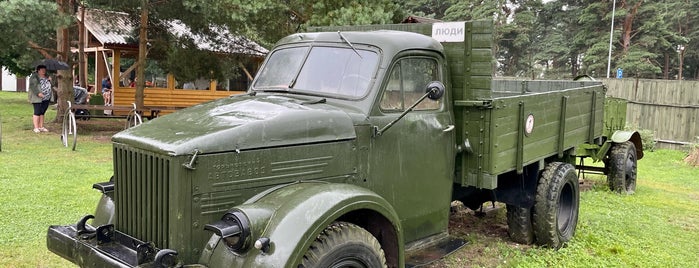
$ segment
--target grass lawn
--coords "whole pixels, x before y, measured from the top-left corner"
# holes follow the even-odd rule
[[[644,159],[639,162],[638,186],[635,195],[625,196],[609,192],[603,177],[592,178],[593,189],[581,193],[581,208],[576,235],[566,248],[555,250],[515,244],[507,238],[504,209],[494,209],[482,217],[475,217],[472,212],[465,210],[454,213],[451,220],[452,233],[471,242],[462,249],[429,266],[432,267],[696,267],[699,263],[699,168],[690,167],[682,162],[685,152],[660,150],[655,152],[646,152]],[[76,152],[60,145],[58,126],[49,124],[51,132],[36,134],[31,131],[31,106],[26,102],[26,93],[0,92],[1,147],[0,158],[0,267],[73,267],[70,263],[49,252],[45,245],[47,227],[53,224],[72,224],[84,215],[92,213],[100,194],[91,188],[93,183],[107,181],[112,174],[111,147],[108,137],[114,130],[106,130],[92,126],[87,122],[79,122],[79,138]],[[56,111],[50,109],[46,119],[53,121]],[[124,124],[114,121],[115,130]]]

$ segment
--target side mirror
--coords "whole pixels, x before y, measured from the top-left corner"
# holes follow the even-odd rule
[[[380,136],[388,129],[402,118],[411,111],[426,98],[433,100],[439,100],[444,95],[445,89],[444,84],[438,81],[431,81],[426,87],[425,94],[420,97],[417,101],[404,111],[395,119],[388,123],[387,125],[380,129],[375,126],[374,129],[374,136]]]
[[[438,81],[431,81],[426,87],[426,91],[424,92],[428,93],[428,98],[432,100],[438,100],[442,97],[443,97],[445,91],[445,87],[444,84]]]

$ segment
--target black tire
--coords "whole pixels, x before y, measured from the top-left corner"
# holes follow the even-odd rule
[[[531,209],[527,208],[524,208],[512,205],[506,205],[507,214],[508,234],[513,241],[517,243],[522,244],[528,245],[534,243],[534,236],[531,217],[532,217]]]
[[[539,180],[532,217],[534,233],[537,244],[556,249],[560,248],[573,237],[576,229],[578,219],[579,207],[579,183],[574,167],[570,164],[558,162],[548,163]]]
[[[351,223],[343,222],[335,222],[322,231],[307,251],[298,267],[300,268],[357,267],[386,267],[386,259],[383,251],[377,239],[370,233],[364,229]]]
[[[611,149],[609,157],[608,166],[609,171],[608,173],[607,180],[610,190],[616,192],[624,194],[635,194],[637,174],[637,158],[635,145],[629,141],[622,143],[614,144]]]

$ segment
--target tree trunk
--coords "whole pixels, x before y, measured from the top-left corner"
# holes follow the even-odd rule
[[[623,54],[621,55],[626,55],[630,46],[633,33],[633,23],[638,10],[643,1],[639,0],[634,6],[627,7],[627,1],[622,1],[622,7],[626,7],[628,8],[626,16],[624,17],[622,31],[622,48]]]
[[[669,70],[670,60],[669,53],[666,52],[664,53],[665,61],[663,73],[664,78],[665,80],[669,80]]]
[[[56,30],[57,37],[57,48],[58,54],[56,58],[67,63],[70,69],[66,70],[58,70],[57,81],[58,88],[57,91],[57,96],[56,100],[58,105],[57,111],[57,115],[54,121],[56,123],[63,123],[63,116],[67,108],[67,101],[73,102],[72,73],[72,63],[70,47],[70,33],[69,28],[65,27],[66,28],[60,28]],[[57,0],[59,14],[68,16],[72,14],[72,6],[73,0]]]
[[[87,89],[88,88],[87,83],[87,60],[84,49],[86,44],[85,27],[84,20],[85,22],[85,6],[81,4],[80,9],[81,10],[80,14],[81,18],[78,23],[79,35],[79,40],[78,44],[79,50],[79,65],[78,69],[79,79],[79,85]]]
[[[685,51],[683,46],[680,50],[679,55],[679,67],[678,76],[678,80],[683,80],[683,71],[684,51]]]
[[[569,56],[571,68],[571,75],[573,78],[578,76],[579,72],[580,72],[579,55],[577,52],[574,52]]]
[[[136,104],[139,109],[143,108],[144,104],[145,73],[146,61],[147,38],[148,18],[149,13],[148,8],[148,0],[141,0],[140,30],[139,31],[139,52],[137,60],[138,64],[136,72],[136,91],[135,96]]]

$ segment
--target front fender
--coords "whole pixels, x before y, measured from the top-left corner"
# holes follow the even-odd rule
[[[226,247],[218,235],[213,235],[202,255],[200,262],[210,267],[295,267],[300,263],[301,259],[320,232],[333,222],[345,215],[358,211],[368,211],[379,214],[389,222],[395,233],[395,241],[388,241],[384,246],[389,245],[396,248],[398,267],[403,267],[403,243],[401,226],[397,214],[387,201],[375,193],[355,185],[319,182],[299,182],[274,189],[257,196],[244,204],[233,208],[242,212],[250,219],[251,231],[250,244],[261,237],[270,238],[269,249],[265,252],[252,247],[241,253],[234,253]]]
[[[105,225],[114,223],[114,201],[110,196],[106,194],[102,194],[94,213],[95,217],[92,222],[92,225],[97,226]]]
[[[612,133],[611,140],[615,143],[622,143],[627,141],[631,141],[634,145],[636,149],[636,154],[637,160],[643,159],[643,150],[642,139],[640,133],[636,131],[625,131],[619,130]]]

